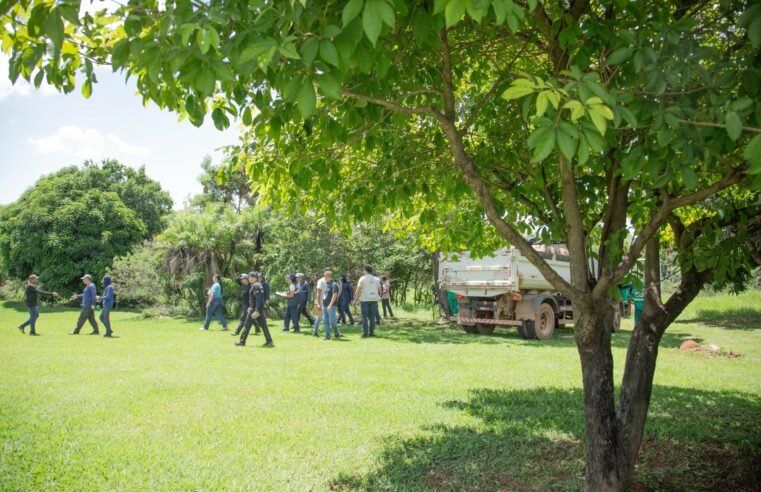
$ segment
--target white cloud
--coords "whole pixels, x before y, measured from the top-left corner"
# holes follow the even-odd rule
[[[88,128],[83,128],[73,125],[59,127],[57,132],[49,136],[40,138],[28,138],[28,142],[38,151],[45,154],[55,154],[79,159],[122,158],[128,158],[143,157],[150,154],[150,149],[144,146],[134,145],[126,142],[116,135],[111,133],[101,133],[98,129]]]

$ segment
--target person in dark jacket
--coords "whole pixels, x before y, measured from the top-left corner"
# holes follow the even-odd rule
[[[247,273],[243,273],[236,279],[241,286],[240,300],[241,312],[239,324],[231,335],[234,336],[238,336],[243,329],[248,317],[249,297],[251,282],[255,281],[255,277],[253,280]]]
[[[234,344],[237,346],[245,346],[252,325],[256,326],[257,330],[263,332],[265,339],[264,347],[274,347],[272,338],[266,322],[265,307],[265,296],[261,283],[256,282],[251,285],[249,292],[249,308],[247,309],[248,317],[239,341]]]
[[[353,299],[353,294],[350,283],[344,275],[341,279],[341,291],[339,297],[338,312],[339,310],[339,322],[345,326],[348,317],[349,325],[354,325],[354,322],[350,307]]]
[[[314,318],[309,311],[308,305],[311,295],[311,288],[303,273],[296,273],[297,289],[297,294],[300,300],[299,311],[299,315],[302,315],[306,317],[309,324],[314,325]]]
[[[261,283],[264,296],[265,302],[268,302],[270,299],[270,285],[268,281],[267,281],[263,272],[259,272],[258,275],[258,281]]]
[[[78,335],[85,322],[89,322],[93,329],[90,335],[99,335],[99,327],[95,318],[95,308],[97,300],[97,295],[95,286],[90,275],[86,273],[81,279],[85,285],[83,292],[81,295],[73,294],[71,300],[81,299],[81,312],[75,329],[69,334],[74,335]]]
[[[17,327],[18,329],[24,335],[26,326],[30,326],[30,336],[37,336],[36,327],[36,321],[39,317],[39,296],[51,297],[55,299],[58,297],[58,293],[54,292],[45,292],[37,288],[38,281],[38,277],[33,274],[28,277],[25,289],[24,300],[29,312],[29,319]]]
[[[108,274],[103,277],[103,284],[104,288],[103,295],[96,299],[102,303],[102,310],[99,318],[107,330],[103,337],[112,337],[113,332],[112,332],[110,320],[110,313],[114,306],[115,298],[115,293],[111,278]]]

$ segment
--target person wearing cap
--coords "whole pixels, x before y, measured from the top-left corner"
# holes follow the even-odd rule
[[[241,314],[239,320],[239,324],[231,335],[236,336],[240,334],[243,329],[248,317],[249,297],[251,282],[251,275],[244,273],[237,277],[237,281],[241,285],[240,300]],[[255,282],[255,277],[253,279]]]
[[[263,332],[265,339],[264,347],[274,347],[272,338],[266,322],[265,297],[262,285],[257,281],[252,284],[249,291],[249,306],[247,310],[248,318],[247,316],[245,327],[242,333],[239,341],[234,344],[237,346],[245,346],[252,325],[256,327],[256,332]]]
[[[299,319],[300,315],[298,310],[300,298],[297,294],[296,276],[293,274],[287,274],[287,278],[289,282],[289,290],[286,292],[278,292],[277,295],[287,299],[286,307],[284,315],[284,332],[288,332],[290,324],[292,323],[294,333],[300,333]]]
[[[96,299],[101,302],[102,308],[101,313],[99,318],[107,330],[103,337],[112,337],[112,332],[110,320],[110,313],[113,308],[115,300],[115,293],[111,278],[108,274],[103,277],[103,284],[104,288],[103,295]]]
[[[81,299],[81,312],[75,329],[69,334],[74,335],[78,335],[85,322],[89,322],[93,329],[90,335],[99,335],[99,327],[95,318],[95,308],[97,300],[97,293],[91,275],[85,274],[81,279],[85,286],[82,294],[73,294],[71,300]]]
[[[214,274],[212,278],[213,282],[212,286],[208,291],[208,298],[206,306],[206,316],[204,325],[199,329],[202,331],[208,331],[211,321],[212,316],[214,316],[222,323],[222,331],[226,331],[228,329],[227,324],[222,311],[223,300],[222,293],[222,289],[220,283],[221,278],[219,274]]]
[[[310,325],[314,324],[314,319],[309,311],[308,305],[311,295],[311,288],[303,273],[296,273],[297,289],[297,295],[300,297],[299,314],[305,316]]]
[[[39,308],[38,301],[40,296],[52,297],[54,299],[58,297],[58,293],[54,292],[45,292],[37,288],[38,280],[38,276],[33,274],[28,277],[24,295],[24,300],[29,312],[29,319],[17,327],[18,329],[24,335],[26,326],[30,326],[29,336],[37,336],[36,327],[36,322],[39,317]]]
[[[351,302],[353,299],[353,294],[350,283],[346,276],[341,276],[341,291],[339,297],[338,310],[339,314],[338,321],[345,326],[348,318],[350,325],[355,325],[351,311]]]

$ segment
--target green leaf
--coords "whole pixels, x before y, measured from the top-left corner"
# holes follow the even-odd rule
[[[200,93],[204,96],[209,96],[213,93],[215,86],[215,79],[214,75],[211,70],[201,70],[196,80],[196,87]]]
[[[245,48],[241,54],[239,60],[240,63],[244,63],[256,59],[261,55],[273,48],[277,48],[277,42],[273,39],[264,39],[254,43]]]
[[[532,162],[537,163],[542,161],[549,156],[555,147],[556,135],[555,129],[550,128],[549,131],[545,132],[538,141],[532,157]]]
[[[142,27],[142,19],[138,15],[134,14],[129,14],[126,18],[124,22],[124,28],[126,33],[130,36],[136,36],[141,33]]]
[[[60,50],[63,43],[64,35],[64,28],[63,21],[57,9],[53,8],[49,13],[44,22],[45,32],[54,44],[56,50]]]
[[[311,81],[306,81],[299,91],[297,98],[297,103],[299,111],[304,119],[305,118],[309,117],[314,111],[316,104],[316,96],[313,85]]]
[[[201,53],[206,54],[209,50],[211,46],[211,42],[212,38],[208,29],[202,29],[197,32],[196,39],[198,45]]]
[[[189,41],[190,37],[194,31],[200,27],[197,23],[186,23],[181,26],[178,30],[180,34],[181,38],[182,45],[187,45]]]
[[[697,188],[698,179],[696,173],[691,169],[693,168],[685,167],[681,169],[681,172],[683,180],[686,187],[691,190]]]
[[[733,111],[731,111],[726,114],[725,121],[726,129],[729,136],[735,142],[740,136],[742,132],[743,128],[742,121],[737,113]]]
[[[558,146],[562,154],[570,161],[574,158],[577,149],[578,139],[572,137],[566,130],[562,130],[557,132],[556,131],[556,135]]]
[[[303,42],[301,49],[302,58],[304,63],[307,67],[311,67],[317,55],[319,47],[319,40],[315,37],[309,37]]]
[[[383,22],[388,26],[393,29],[395,25],[395,15],[393,10],[389,4],[384,1],[378,1],[378,5],[377,9]]]
[[[379,5],[385,3],[379,0],[368,0],[364,7],[362,15],[362,22],[363,30],[374,47],[376,44],[382,29],[383,22],[382,19]]]
[[[529,137],[527,142],[529,149],[534,149],[538,144],[542,140],[547,136],[545,135],[553,129],[549,126],[539,126]]]
[[[446,7],[445,12],[446,27],[448,28],[456,24],[463,17],[466,7],[466,0],[450,0]]]
[[[590,109],[588,113],[591,120],[597,130],[600,134],[600,135],[604,136],[606,131],[607,125],[607,121],[603,115]]]
[[[580,165],[585,165],[589,158],[589,146],[585,137],[584,134],[580,135],[578,150],[577,155],[577,163]]]
[[[296,100],[298,94],[302,87],[302,81],[299,77],[294,77],[286,83],[282,89],[282,93],[283,99],[290,102]]]
[[[543,91],[538,94],[536,102],[536,111],[537,116],[543,116],[546,111],[548,104],[548,99],[546,93],[548,91]]]
[[[761,173],[761,134],[757,134],[747,145],[743,153],[743,157],[748,161],[749,165],[748,174],[756,174]]]
[[[336,67],[340,66],[339,65],[339,58],[338,53],[333,43],[330,40],[324,39],[320,41],[319,48],[319,53],[321,58],[326,62]]]
[[[619,49],[614,50],[607,56],[606,61],[609,65],[615,65],[620,64],[627,60],[632,54],[634,50],[629,47],[617,48]]]
[[[526,87],[514,85],[504,91],[501,97],[506,100],[511,100],[520,98],[535,92],[535,89],[532,87]]]
[[[286,58],[293,59],[301,59],[293,43],[288,42],[280,46],[279,50],[280,54]]]
[[[342,14],[342,23],[345,28],[353,19],[357,17],[362,10],[364,0],[350,0],[344,7]]]
[[[221,131],[224,130],[230,126],[230,122],[227,116],[221,108],[215,108],[212,112],[212,119],[216,128]]]
[[[330,74],[326,73],[318,76],[317,80],[321,91],[327,96],[333,99],[341,99],[341,85],[339,81],[334,77]]]
[[[81,90],[82,94],[86,99],[90,97],[92,93],[92,81],[88,79],[89,80],[85,80],[82,86]]]

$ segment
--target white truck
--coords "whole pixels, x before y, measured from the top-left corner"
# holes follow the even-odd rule
[[[500,249],[491,256],[475,259],[466,252],[448,255],[440,260],[439,270],[440,288],[456,294],[458,302],[458,322],[467,333],[492,334],[497,326],[517,326],[519,335],[528,339],[547,339],[552,337],[557,326],[573,324],[573,307],[571,301],[558,293],[533,264],[515,248]],[[533,246],[553,269],[563,278],[570,281],[570,259],[565,245],[539,246]],[[618,331],[620,324],[620,309],[617,313],[612,330]]]

